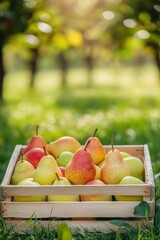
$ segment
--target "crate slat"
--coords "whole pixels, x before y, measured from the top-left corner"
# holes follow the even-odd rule
[[[102,217],[113,218],[117,217],[126,218],[135,218],[134,209],[140,202],[136,201],[130,202],[111,202],[104,202],[50,202],[34,202],[30,203],[24,202],[2,202],[2,208],[3,216],[7,218],[30,218],[34,213],[36,218],[42,218],[61,217],[65,218],[76,217]],[[152,202],[148,202],[151,208],[151,216],[153,216],[152,206]],[[24,210],[27,209],[27,211]]]

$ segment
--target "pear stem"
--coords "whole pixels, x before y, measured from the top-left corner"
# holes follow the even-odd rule
[[[93,136],[94,138],[98,130],[97,127],[94,132]]]
[[[46,156],[48,155],[46,149],[45,145],[43,148]]]
[[[86,151],[88,144],[89,146],[90,140],[88,140],[84,148],[85,152]]]
[[[60,180],[60,178],[58,174],[57,175],[57,171],[55,174],[58,180],[59,182]]]
[[[112,152],[114,152],[114,135],[112,135],[111,142],[112,148]]]
[[[38,136],[39,125],[37,125],[36,128],[36,136]]]

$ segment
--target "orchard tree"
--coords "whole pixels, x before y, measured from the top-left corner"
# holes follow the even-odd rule
[[[31,15],[31,7],[26,5],[27,2],[23,0],[15,0],[17,1],[11,0],[1,0],[0,5],[0,101],[4,100],[3,99],[3,87],[4,83],[5,69],[3,55],[3,51],[5,44],[9,41],[10,37],[17,33],[22,32],[24,32],[27,26],[27,22]]]

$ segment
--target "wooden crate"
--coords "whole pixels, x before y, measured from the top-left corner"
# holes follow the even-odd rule
[[[153,223],[154,217],[154,206],[155,202],[154,195],[154,181],[152,168],[148,145],[118,145],[114,146],[121,151],[125,151],[131,154],[131,155],[139,157],[144,163],[145,169],[145,184],[141,185],[136,184],[132,185],[117,185],[119,184],[100,186],[87,186],[83,185],[61,186],[52,186],[48,185],[32,187],[34,186],[24,186],[10,185],[11,178],[16,163],[19,158],[21,150],[25,146],[17,145],[14,150],[8,165],[0,190],[2,199],[0,209],[1,214],[8,224],[17,224],[18,231],[23,230],[26,228],[28,220],[32,217],[37,219],[41,224],[45,226],[49,223],[55,226],[60,219],[68,224],[74,232],[74,228],[86,228],[90,230],[96,229],[105,232],[118,229],[115,225],[110,224],[110,219],[121,219],[133,225],[136,225],[140,223],[146,223],[146,220],[142,217],[135,217],[134,212],[135,207],[141,202],[135,201],[127,201],[85,202],[14,202],[12,197],[17,195],[22,196],[29,195],[27,196],[36,195],[64,195],[71,194],[73,195],[88,194],[129,195],[138,195],[143,196],[143,200],[149,204],[151,212],[150,211],[149,221]],[[109,146],[105,146],[106,151],[108,151],[112,148]]]

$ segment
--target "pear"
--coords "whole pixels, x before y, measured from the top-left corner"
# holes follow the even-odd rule
[[[49,195],[48,197],[48,201],[79,201],[79,195]],[[71,184],[66,177],[59,177],[59,176],[56,172],[56,177],[58,178],[54,181],[53,186],[56,185],[62,186],[65,185],[71,185]]]
[[[83,201],[112,201],[112,196],[110,195],[105,195],[107,194],[102,195],[98,194],[100,195],[96,194],[98,195],[94,194],[96,195],[80,195],[80,200]],[[100,180],[93,180],[89,181],[86,185],[105,185],[105,183]]]
[[[56,140],[49,143],[49,150],[52,155],[56,158],[58,158],[61,153],[65,151],[69,151],[70,152],[75,153],[76,150],[81,147],[80,143],[74,138],[70,136],[63,136]]]
[[[121,180],[119,184],[144,184],[146,183],[141,180],[135,177],[131,176],[127,176],[125,177]],[[118,201],[141,201],[143,200],[143,196],[133,196],[129,195],[131,196],[127,195],[129,196],[123,195],[125,196],[120,195],[116,195],[115,198]]]
[[[100,180],[100,174],[101,168],[97,165],[95,165],[96,169],[96,174],[94,179],[96,180]]]
[[[37,167],[33,176],[33,180],[39,183],[39,184],[46,185],[52,185],[55,180],[56,180],[56,176],[55,173],[58,172],[56,173],[60,176],[62,176],[61,170],[59,168],[55,159],[52,155],[47,155],[43,157],[42,157]]]
[[[46,196],[41,195],[39,196],[35,195],[37,196],[30,196],[26,195],[28,196],[14,196],[13,201],[20,202],[29,202],[42,201],[46,201]],[[40,184],[34,181],[33,182],[33,178],[28,178],[24,179],[17,184],[20,185],[26,186],[26,185],[34,187],[35,186],[40,186]]]
[[[89,139],[90,143],[89,145],[88,143],[87,150],[90,152],[93,159],[94,164],[98,165],[98,164],[104,160],[106,153],[104,146],[102,144],[98,138],[96,137],[95,136],[98,129],[95,129],[94,135],[87,140],[88,141]]]
[[[89,140],[84,148],[79,148],[75,153],[69,162],[66,167],[65,174],[67,179],[73,184],[85,184],[90,181],[93,180],[96,174],[96,170],[95,165],[93,162],[93,160],[91,154],[86,150],[87,146],[90,142]]]
[[[129,165],[131,176],[132,176],[136,177],[142,180],[144,180],[144,165],[143,163],[139,158],[134,156],[129,156],[131,157],[124,158],[125,163],[127,163],[128,167]]]
[[[65,167],[68,163],[72,157],[73,155],[73,153],[68,151],[63,151],[65,152],[60,153],[59,157],[56,159],[58,166],[64,166]]]
[[[130,175],[130,171],[129,166],[125,163],[119,150],[114,148],[113,143],[112,145],[112,151],[109,151],[106,156],[103,164],[101,167],[100,178],[104,183],[109,184],[117,184],[126,176]]]
[[[120,151],[121,154],[123,159],[127,157],[130,157],[132,155],[130,154],[129,153],[124,151]]]
[[[48,149],[48,145],[46,143],[43,137],[44,136],[42,136],[38,134],[38,130],[39,126],[37,126],[36,129],[36,135],[32,136],[28,144],[23,150],[23,155],[27,152],[33,148],[37,147],[42,148],[46,147],[44,148]]]
[[[24,159],[20,160],[16,163],[15,168],[13,174],[11,178],[11,184],[15,185],[17,184],[24,179],[27,178],[33,177],[35,170],[34,166],[29,162],[26,160],[22,160]]]
[[[41,158],[47,154],[45,153],[44,149],[38,147],[34,147],[36,148],[33,148],[28,151],[24,154],[23,159],[27,160],[28,161],[29,161],[36,169],[38,165],[40,160],[41,160]]]

